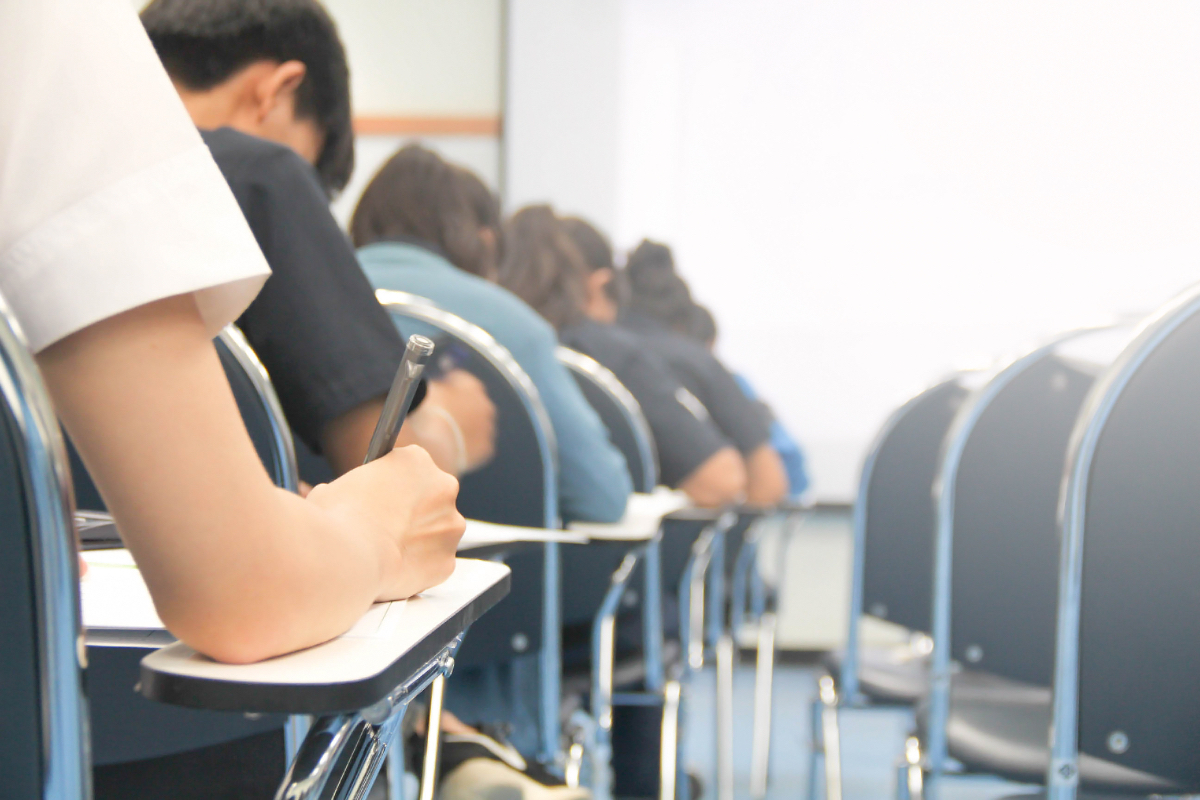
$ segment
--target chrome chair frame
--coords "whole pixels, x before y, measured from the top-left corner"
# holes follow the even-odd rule
[[[285,414],[265,368],[241,331],[236,326],[231,324],[222,329],[218,336],[250,380],[271,424],[273,455],[277,465],[277,474],[272,476],[276,486],[296,493],[299,485],[299,475],[293,437],[287,424]]]
[[[660,530],[649,542],[628,552],[612,576],[610,585],[593,621],[591,646],[592,658],[591,706],[593,720],[591,750],[591,786],[593,797],[602,800],[612,797],[612,756],[611,741],[614,705],[643,704],[652,697],[661,703],[665,677],[661,595]],[[657,455],[651,429],[637,401],[612,372],[588,356],[565,347],[558,347],[557,358],[579,380],[586,381],[606,395],[620,411],[635,442],[644,482],[639,491],[652,492],[657,484]],[[616,653],[615,629],[617,612],[640,559],[644,565],[643,632],[643,656],[646,673],[646,694],[615,693],[613,682]]]
[[[1133,376],[1154,350],[1181,325],[1200,312],[1200,287],[1193,287],[1171,301],[1142,324],[1135,338],[1096,382],[1078,417],[1069,448],[1062,495],[1061,548],[1050,746],[1050,761],[1046,777],[1047,797],[1051,800],[1076,800],[1079,780],[1079,747],[1078,742],[1080,621],[1085,530],[1090,470],[1100,438],[1112,411]]]
[[[956,372],[928,386],[908,399],[889,415],[872,440],[862,464],[852,515],[852,556],[851,589],[845,648],[836,684],[831,675],[820,679],[817,694],[810,707],[810,759],[807,795],[810,800],[816,800],[819,771],[824,773],[826,800],[841,800],[840,713],[845,709],[866,707],[870,701],[859,690],[859,676],[861,657],[860,625],[864,610],[864,594],[869,491],[877,460],[883,447],[896,427],[928,393],[948,383],[961,381],[967,373]]]
[[[36,365],[26,345],[21,328],[5,302],[0,297],[0,394],[6,402],[23,449],[25,490],[30,525],[34,533],[31,544],[35,614],[37,622],[43,768],[42,795],[45,800],[87,800],[92,795],[88,718],[83,682],[85,650],[80,616],[79,571],[73,524],[73,499],[65,446],[53,408]]]
[[[547,468],[542,476],[545,502],[542,514],[546,528],[561,528],[558,506],[556,444],[552,424],[533,382],[508,351],[483,329],[439,307],[431,300],[405,292],[377,289],[376,298],[391,313],[421,322],[457,337],[471,346],[506,378],[523,404],[537,432],[539,449]],[[539,699],[538,720],[540,744],[539,760],[551,765],[563,764],[565,757],[561,742],[559,715],[561,691],[561,586],[559,543],[546,543],[543,579],[544,605],[542,624],[542,649],[539,655]]]
[[[991,404],[1014,379],[1070,340],[1105,329],[1097,327],[1075,329],[1060,335],[1000,368],[986,384],[971,394],[958,411],[944,442],[942,459],[935,485],[936,516],[932,627],[933,650],[931,655],[930,692],[927,710],[923,765],[926,773],[924,785],[930,786],[944,773],[947,759],[946,727],[949,716],[952,667],[950,635],[955,496],[958,474],[965,449],[976,424]]]

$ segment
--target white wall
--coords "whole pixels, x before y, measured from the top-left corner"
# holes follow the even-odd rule
[[[502,0],[323,0],[338,25],[350,63],[354,111],[357,117],[497,117],[501,114],[502,76]],[[356,169],[349,185],[333,206],[335,216],[346,225],[363,188],[386,159],[407,142],[417,140],[455,162],[474,170],[492,188],[499,188],[500,142],[495,135],[359,135],[356,139]]]
[[[619,100],[618,83],[620,31],[619,0],[509,0],[505,125],[506,207],[511,211],[530,203],[552,201],[562,211],[586,216],[608,230],[615,223]]]
[[[821,497],[849,498],[863,449],[885,414],[911,392],[952,367],[1014,351],[1030,340],[1102,314],[1148,310],[1200,275],[1200,6],[1185,2],[1017,1],[998,3],[778,0],[623,0],[613,14],[618,33],[616,190],[597,199],[597,215],[626,246],[649,234],[670,242],[699,299],[713,307],[722,326],[721,349],[731,364],[747,373],[809,447]],[[544,83],[537,107],[509,106],[510,154],[567,148],[558,130],[549,142],[518,117],[552,116],[558,99]],[[509,171],[550,194],[557,178],[532,158],[512,158]],[[612,170],[614,157],[600,148],[595,170]],[[557,43],[544,49],[562,60],[573,50]],[[591,40],[612,47],[607,27]],[[573,163],[592,163],[580,147]],[[612,78],[592,75],[592,83],[608,86]]]

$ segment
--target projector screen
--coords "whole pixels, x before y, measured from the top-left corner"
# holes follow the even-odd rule
[[[1200,277],[1200,4],[1192,2],[998,2],[854,0],[626,0],[621,4],[615,240],[627,247],[646,235],[671,244],[696,297],[714,310],[721,329],[719,348],[726,361],[746,375],[808,448],[818,499],[849,500],[865,448],[889,411],[952,368],[989,362],[1067,328],[1113,316],[1148,312]]]

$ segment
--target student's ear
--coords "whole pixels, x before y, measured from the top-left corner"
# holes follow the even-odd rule
[[[587,278],[587,291],[589,299],[599,297],[607,297],[607,286],[614,279],[615,275],[614,271],[610,268],[605,267],[592,271]]]
[[[257,82],[254,89],[254,98],[259,124],[266,123],[270,117],[283,113],[294,118],[295,108],[295,92],[303,81],[307,71],[306,64],[297,60],[290,60],[277,65]]]

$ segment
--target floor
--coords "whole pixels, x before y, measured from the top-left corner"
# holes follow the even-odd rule
[[[912,722],[909,712],[892,709],[860,709],[842,713],[843,800],[888,800],[895,797],[895,765]],[[780,665],[776,672],[772,721],[772,744],[768,800],[807,800],[809,789],[809,708],[815,693],[817,669],[810,666]],[[707,670],[698,675],[690,690],[690,705],[685,726],[685,758],[691,771],[702,778],[707,789],[703,800],[715,800],[707,788],[714,785],[714,740],[713,671]],[[753,687],[752,665],[741,664],[735,676],[735,799],[749,799],[749,774],[752,716],[749,710]],[[987,777],[958,777],[944,781],[937,800],[992,800],[1032,792],[1036,789]]]
[[[792,531],[789,542],[764,542],[759,565],[769,576],[773,565],[783,565],[779,602],[778,643],[780,649],[813,653],[840,647],[844,641],[849,597],[852,549],[851,515],[848,507],[822,507]],[[906,710],[886,709],[856,709],[841,714],[844,800],[885,800],[895,797],[896,763],[913,720]],[[772,748],[768,799],[773,800],[807,800],[809,789],[809,707],[815,695],[817,667],[800,665],[779,665],[776,674],[772,721]],[[706,786],[714,785],[714,738],[713,673],[708,669],[697,676],[690,692],[690,708],[685,724],[685,757],[692,771],[703,778]],[[735,677],[735,799],[748,800],[749,773],[752,720],[753,665],[742,663]],[[983,800],[1034,791],[1030,788],[988,778],[958,778],[944,780],[938,800]],[[746,630],[742,646],[753,644],[753,630]]]

